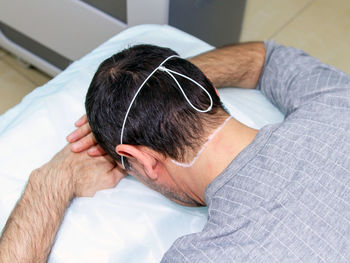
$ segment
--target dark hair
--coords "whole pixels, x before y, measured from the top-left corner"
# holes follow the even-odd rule
[[[172,58],[163,65],[166,67],[190,77],[206,88],[213,100],[213,109],[206,113],[201,113],[194,110],[186,101],[174,80],[165,72],[158,70],[153,75],[146,83],[138,95],[130,111],[124,130],[123,143],[128,144],[146,146],[164,155],[179,161],[185,161],[185,154],[188,149],[195,151],[203,142],[207,133],[205,129],[215,128],[221,120],[215,113],[224,112],[221,102],[212,84],[198,68],[185,59],[177,58]],[[99,145],[111,156],[120,162],[120,156],[115,152],[115,148],[120,142],[121,127],[128,107],[135,93],[142,83],[163,60],[176,53],[170,49],[149,45],[137,45],[122,51],[105,60],[99,67],[93,78],[87,93],[85,105],[88,119],[92,131]],[[201,109],[206,109],[210,104],[208,96],[197,86],[190,81],[175,75],[192,104]]]

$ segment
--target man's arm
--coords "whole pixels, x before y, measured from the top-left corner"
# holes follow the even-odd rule
[[[10,216],[4,229],[0,242],[0,262],[45,262],[51,248],[56,233],[63,217],[65,210],[73,196],[71,191],[72,186],[69,180],[65,181],[54,174],[54,171],[50,171],[46,174],[40,170],[36,170],[31,175],[23,195]]]
[[[0,263],[29,262],[46,262],[52,246],[54,239],[67,207],[75,196],[92,196],[99,190],[114,187],[124,175],[117,169],[107,157],[98,157],[94,158],[90,157],[84,152],[77,154],[71,152],[69,147],[65,147],[62,151],[55,156],[49,163],[38,169],[32,172],[24,192],[8,220],[0,240]]]
[[[226,87],[255,88],[259,80],[263,68],[265,57],[265,46],[263,42],[252,42],[250,43],[246,43],[234,45],[231,45],[216,49],[189,59],[189,61],[196,65],[212,82],[217,87]]]
[[[269,41],[265,43],[266,55],[264,71],[256,88],[261,90],[263,94],[283,112],[288,116],[301,107],[310,107],[311,103],[332,104],[339,105],[340,102],[336,102],[331,99],[326,100],[324,96],[333,95],[340,97],[349,98],[350,92],[349,86],[350,84],[350,77],[334,67],[323,63],[299,49],[288,47],[278,44],[273,41]],[[341,104],[348,107],[349,101],[344,100]]]

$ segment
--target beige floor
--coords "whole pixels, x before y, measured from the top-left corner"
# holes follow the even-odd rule
[[[331,64],[350,74],[350,0],[247,0],[246,10],[241,38],[241,41],[248,41],[273,39],[278,42],[286,45],[300,48],[317,57],[324,62]],[[36,87],[42,85],[48,81],[50,77],[34,69],[28,68],[22,65],[17,59],[0,49],[0,114],[20,102],[21,98]]]
[[[0,48],[0,114],[4,113],[6,110],[19,103],[24,96],[30,92],[35,88],[44,84],[51,78],[45,74],[37,70],[30,67],[13,56]]]

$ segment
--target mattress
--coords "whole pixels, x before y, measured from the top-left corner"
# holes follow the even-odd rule
[[[43,86],[39,87],[24,98],[22,102],[5,113],[0,118],[0,230],[3,228],[10,213],[22,193],[31,171],[48,161],[66,144],[65,136],[75,129],[73,124],[84,112],[84,101],[86,92],[94,73],[101,62],[113,54],[132,45],[146,43],[172,48],[185,58],[213,49],[213,47],[194,37],[169,26],[151,25],[141,25],[121,32],[79,60],[71,64],[67,69]],[[159,262],[165,252],[178,237],[202,230],[207,218],[207,211],[206,207],[196,208],[183,207],[174,203],[128,176],[119,183],[115,188],[98,192],[93,198],[75,198],[67,210],[51,253],[48,262],[104,262]],[[283,121],[283,116],[258,90],[246,90],[235,88],[225,88],[219,90],[222,100],[233,117],[254,128],[260,128],[269,123],[275,123]]]

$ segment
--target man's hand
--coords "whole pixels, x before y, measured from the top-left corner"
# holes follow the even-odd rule
[[[52,160],[38,169],[32,172],[27,185],[23,194],[9,218],[7,222],[0,240],[0,263],[27,262],[46,262],[57,231],[64,215],[66,209],[72,199],[77,196],[92,196],[99,190],[110,188],[116,185],[124,175],[108,156],[91,157],[86,152],[76,153],[71,152],[69,144],[62,151],[55,155]]]
[[[106,154],[104,150],[98,145],[91,131],[89,123],[86,115],[83,115],[74,125],[78,128],[77,129],[67,136],[67,141],[71,143],[71,150],[74,152],[78,153],[87,150],[88,154],[91,156],[101,156]]]
[[[106,155],[102,156],[94,157],[89,156],[86,152],[74,153],[70,150],[70,145],[68,145],[54,156],[50,162],[38,169],[40,171],[40,175],[45,174],[45,177],[55,171],[60,174],[54,176],[61,176],[65,178],[66,182],[70,184],[72,188],[71,194],[75,197],[90,196],[88,197],[94,196],[97,191],[114,187],[126,174],[120,169],[110,157]]]

